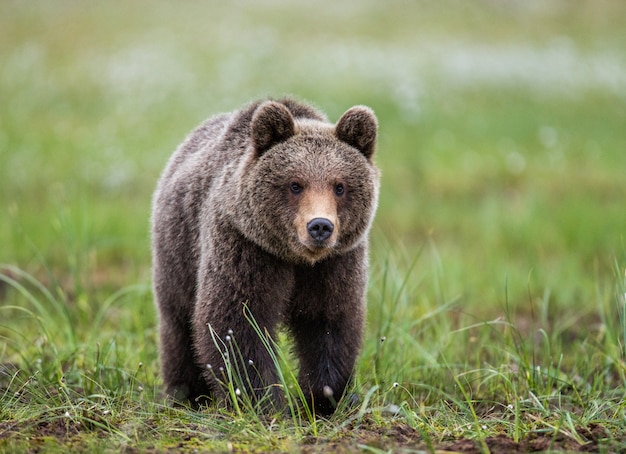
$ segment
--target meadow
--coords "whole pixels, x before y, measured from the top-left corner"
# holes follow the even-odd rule
[[[626,450],[626,177],[626,4],[618,0],[446,1],[251,2],[80,2],[65,0],[53,2],[2,1],[0,10],[0,452],[432,452],[443,449],[467,452],[550,450],[617,452]],[[351,105],[369,104],[379,117],[380,133],[376,158],[383,176],[379,210],[371,234],[371,270],[365,343],[351,391],[360,397],[356,406],[341,405],[331,419],[316,419],[305,411],[259,417],[249,405],[211,406],[200,411],[167,405],[162,396],[157,353],[156,316],[151,295],[149,228],[151,194],[168,157],[192,128],[210,115],[235,109],[253,99],[288,94],[315,103],[334,121]],[[279,338],[277,361],[284,372],[286,393],[295,395],[288,341]]]

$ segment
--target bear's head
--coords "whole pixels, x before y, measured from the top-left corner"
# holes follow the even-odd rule
[[[377,204],[379,184],[379,172],[371,159],[375,150],[377,131],[377,120],[372,110],[363,106],[356,106],[345,112],[335,126],[320,120],[321,116],[301,115],[281,102],[267,101],[258,106],[251,119],[248,157],[240,170],[241,182],[236,196],[238,225],[245,236],[269,252],[291,262],[313,264],[327,257],[352,249],[364,239],[371,224]]]

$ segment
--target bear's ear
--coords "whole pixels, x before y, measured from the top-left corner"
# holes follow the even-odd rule
[[[335,129],[336,135],[338,139],[358,149],[369,160],[373,154],[375,149],[378,124],[377,119],[373,111],[369,108],[365,106],[355,106],[344,113],[337,123]]]
[[[252,143],[257,154],[260,155],[266,151],[275,144],[285,140],[294,135],[295,131],[294,119],[286,106],[280,103],[273,101],[266,101],[258,107],[253,116],[251,126],[251,133]]]

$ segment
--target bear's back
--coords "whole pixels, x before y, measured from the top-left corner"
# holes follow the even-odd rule
[[[192,131],[171,157],[161,177],[157,193],[165,192],[181,192],[202,193],[208,190],[215,178],[222,174],[224,170],[228,172],[234,170],[247,151],[249,144],[252,119],[261,101],[257,101],[250,104],[241,110],[211,117]],[[309,119],[326,122],[327,118],[318,110],[289,98],[278,101],[287,107],[296,119]]]

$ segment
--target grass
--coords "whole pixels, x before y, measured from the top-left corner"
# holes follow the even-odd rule
[[[377,452],[436,449],[494,451],[543,449],[620,451],[626,448],[626,271],[625,148],[626,36],[622,1],[563,3],[423,2],[395,2],[186,4],[141,1],[122,6],[61,1],[52,6],[5,2],[0,5],[0,209],[0,396],[0,451],[234,451]],[[342,406],[330,420],[316,420],[305,413],[290,418],[258,416],[248,404],[233,408],[212,407],[199,412],[164,405],[158,373],[155,313],[151,297],[148,222],[152,189],[171,151],[196,124],[213,113],[234,109],[253,98],[289,93],[317,103],[334,121],[354,103],[373,106],[381,125],[377,161],[384,174],[380,205],[372,236],[367,335],[352,390],[361,398],[355,407]],[[290,398],[298,401],[288,343],[281,337],[277,357]]]

